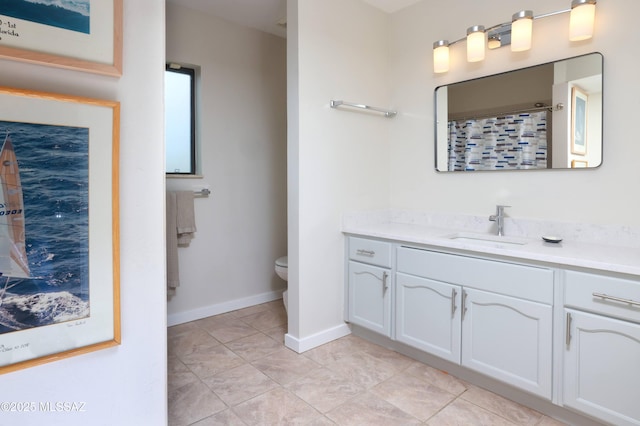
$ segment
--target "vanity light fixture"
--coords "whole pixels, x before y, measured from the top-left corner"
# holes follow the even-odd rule
[[[481,25],[476,26],[472,26],[467,29],[467,62],[478,62],[484,60],[485,56],[486,36],[485,31],[485,27]]]
[[[439,40],[433,44],[433,50],[434,72],[439,73],[447,72],[449,68],[449,44],[448,40]]]
[[[576,41],[585,40],[591,38],[593,34],[595,15],[595,8],[596,0],[573,0],[571,4],[570,25],[570,41]]]
[[[529,50],[531,47],[533,20],[533,12],[530,10],[524,10],[517,13],[512,16],[511,33],[511,51],[518,52]]]
[[[449,55],[450,47],[466,40],[467,48],[467,62],[476,62],[484,60],[486,47],[493,49],[510,44],[513,52],[525,51],[531,49],[532,39],[533,21],[539,19],[570,12],[570,18],[569,41],[576,41],[586,40],[593,36],[595,16],[595,6],[598,0],[572,0],[571,8],[535,16],[531,10],[524,10],[514,14],[511,22],[502,23],[486,28],[481,25],[474,26],[467,29],[467,36],[463,38],[450,42],[446,40],[439,40],[433,44],[434,73],[443,73],[449,71]]]

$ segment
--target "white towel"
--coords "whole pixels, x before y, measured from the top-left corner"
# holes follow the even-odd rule
[[[193,191],[182,191],[172,192],[167,192],[166,203],[167,273],[167,294],[170,299],[175,293],[176,289],[180,284],[178,254],[178,247],[185,247],[189,245],[193,237],[196,230],[194,210],[194,196]]]

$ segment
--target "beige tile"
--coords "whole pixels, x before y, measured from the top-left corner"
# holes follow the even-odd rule
[[[169,355],[175,355],[179,357],[192,353],[200,346],[204,345],[208,347],[219,345],[220,343],[205,331],[199,328],[193,328],[177,335],[168,338]]]
[[[280,346],[280,349],[271,354],[252,362],[251,364],[277,382],[282,385],[289,383],[301,378],[315,370],[321,366],[303,355],[297,353],[287,348]]]
[[[233,312],[234,313],[236,318],[241,318],[241,319],[248,316],[254,315],[257,313],[269,310],[269,307],[265,304],[259,304],[261,305],[256,305],[241,309]]]
[[[201,345],[197,347],[195,351],[180,358],[183,363],[195,374],[202,379],[212,376],[216,374],[239,366],[245,363],[243,359],[224,346],[219,344],[214,346]]]
[[[359,394],[365,391],[365,387],[352,381],[340,374],[332,371],[325,368],[321,368],[312,372],[308,375],[301,379],[288,385],[288,389],[320,412],[324,413],[344,403]]]
[[[261,426],[270,425],[306,425],[322,417],[318,412],[296,396],[281,388],[278,388],[273,390],[233,407],[233,411],[248,425],[257,425]]]
[[[249,361],[253,361],[273,353],[281,349],[282,345],[269,337],[261,333],[256,334],[227,343],[226,346],[238,355]]]
[[[414,362],[410,367],[405,370],[405,373],[419,377],[448,392],[457,396],[467,390],[467,383],[445,372],[419,362]]]
[[[205,385],[202,382],[198,381],[170,391],[168,397],[168,414],[170,426],[180,426],[187,425],[214,414],[225,409],[226,405]]]
[[[462,399],[457,399],[428,421],[426,425],[433,426],[459,426],[463,425],[468,426],[514,426],[514,424],[484,409]]]
[[[325,416],[323,416],[304,426],[332,426],[337,424]]]
[[[282,299],[278,299],[273,301],[264,304],[268,309],[275,310],[285,310],[284,307],[284,303]]]
[[[241,321],[235,320],[220,322],[204,324],[201,326],[205,330],[217,340],[223,343],[225,343],[259,333],[255,328]]]
[[[545,416],[542,417],[542,418],[536,426],[566,426],[566,424],[558,420]]]
[[[185,323],[169,327],[168,330],[168,337],[170,338],[184,333],[191,330],[199,328],[195,322],[187,322],[189,323]]]
[[[168,356],[168,385],[169,391],[179,388],[187,384],[199,381],[200,379],[187,367],[175,356]]]
[[[283,309],[281,310],[273,310],[267,309],[254,314],[242,317],[242,321],[247,323],[261,331],[267,330],[287,323],[287,317]]]
[[[420,378],[406,374],[399,374],[383,382],[372,388],[370,392],[401,409],[405,412],[421,420],[427,420],[456,398],[455,396],[427,382]]]
[[[211,390],[227,404],[231,406],[236,405],[275,388],[279,385],[250,364],[246,364],[208,378],[203,381]]]
[[[306,356],[322,365],[326,365],[352,355],[357,352],[363,351],[367,349],[371,349],[377,346],[360,338],[355,336],[349,335],[320,346],[304,353]]]
[[[238,315],[237,311],[231,311],[233,312],[228,312],[209,317],[199,320],[195,321],[195,322],[198,326],[202,326],[202,323],[206,323],[210,321],[228,321],[239,320],[240,316]]]
[[[198,422],[193,424],[192,426],[247,426],[230,408],[226,410],[218,413],[204,419]]]
[[[542,414],[529,408],[516,403],[486,390],[480,388],[476,386],[470,385],[467,391],[462,394],[461,398],[483,408],[508,420],[519,425],[535,425],[541,419]]]
[[[395,367],[392,363],[374,357],[364,352],[358,352],[344,357],[336,361],[326,364],[327,368],[360,385],[369,388],[393,376],[397,371]]]
[[[284,325],[280,325],[263,331],[263,333],[267,335],[273,339],[280,344],[284,345],[284,338],[285,334],[289,331],[285,323]]]
[[[362,350],[366,353],[380,360],[385,361],[393,365],[397,372],[405,369],[414,363],[414,360],[406,356],[392,350],[379,346],[374,346],[372,347],[366,347]]]
[[[342,426],[385,425],[393,426],[400,425],[406,426],[411,425],[418,425],[422,422],[401,410],[388,402],[370,393],[366,393],[351,400],[328,412],[326,416],[336,423]]]

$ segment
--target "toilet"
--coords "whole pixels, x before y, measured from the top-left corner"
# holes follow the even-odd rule
[[[285,281],[288,281],[288,257],[284,256],[279,258],[275,262],[275,271],[279,277]],[[288,307],[288,290],[283,291],[283,301],[285,308],[285,312]]]

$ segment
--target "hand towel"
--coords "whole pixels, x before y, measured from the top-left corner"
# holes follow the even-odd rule
[[[188,246],[196,231],[194,208],[194,195],[193,191],[178,191],[175,193],[176,199],[176,228],[179,246]]]

